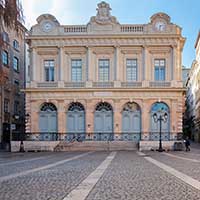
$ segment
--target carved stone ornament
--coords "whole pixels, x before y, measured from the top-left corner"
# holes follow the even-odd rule
[[[102,2],[98,4],[98,8],[96,9],[97,11],[97,15],[93,17],[92,16],[90,22],[95,22],[99,24],[109,24],[111,23],[118,24],[118,22],[116,18],[117,17],[111,16],[110,11],[111,9],[109,4],[103,1]]]

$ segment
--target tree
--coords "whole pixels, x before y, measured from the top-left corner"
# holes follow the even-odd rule
[[[0,0],[0,51],[4,45],[4,42],[1,34],[4,30],[4,27],[17,31],[15,32],[20,35],[20,23],[23,23],[23,18],[24,20],[22,7],[19,1],[20,0]],[[2,65],[2,58],[0,55],[0,85],[2,85],[6,82],[5,79],[6,72],[3,70]]]
[[[3,25],[4,25],[9,28],[16,30],[18,33],[19,27],[19,22],[23,23],[23,12],[22,7],[19,1],[20,0],[0,0],[0,29],[4,27]],[[1,29],[0,31],[2,31]]]

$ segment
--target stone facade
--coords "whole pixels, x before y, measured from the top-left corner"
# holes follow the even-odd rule
[[[197,142],[200,142],[200,130],[199,126],[200,122],[200,97],[199,93],[200,89],[200,43],[200,33],[199,33],[197,38],[195,46],[196,52],[196,59],[193,61],[189,75],[187,83],[187,93],[186,97],[187,113],[187,123],[186,121],[187,129],[188,133],[191,134],[192,138]]]
[[[170,17],[163,13],[158,13],[152,16],[149,23],[143,25],[125,24],[120,24],[115,17],[111,15],[109,4],[102,2],[98,4],[97,15],[91,18],[87,25],[74,25],[68,26],[59,24],[55,17],[49,14],[40,15],[37,19],[37,24],[31,28],[30,34],[27,38],[30,50],[30,75],[26,87],[26,113],[30,116],[27,121],[26,128],[26,132],[41,132],[40,121],[41,108],[44,103],[52,104],[56,107],[57,119],[57,130],[60,134],[68,132],[70,124],[67,117],[71,103],[79,103],[84,107],[85,115],[84,125],[86,133],[95,132],[95,112],[99,103],[108,103],[112,108],[113,115],[112,126],[112,131],[116,134],[123,132],[123,109],[127,103],[139,106],[141,120],[140,132],[142,133],[141,138],[147,137],[151,131],[151,110],[153,105],[159,101],[167,105],[169,109],[169,117],[168,115],[170,137],[175,136],[177,132],[182,132],[182,118],[184,102],[183,95],[184,91],[182,79],[182,51],[185,40],[182,36],[180,27],[172,23]],[[53,81],[49,81],[49,68],[45,71],[45,61],[53,61]],[[81,61],[81,71],[74,73],[72,69],[72,60]],[[163,71],[156,72],[156,61],[162,61],[164,64]],[[136,63],[136,70],[128,71],[128,61]],[[104,66],[101,72],[100,66],[103,61],[110,67]],[[80,72],[82,77],[74,81],[74,76],[78,76]]]
[[[0,114],[1,112],[0,119],[0,143],[8,143],[10,139],[10,123],[15,124],[15,130],[12,131],[18,134],[23,133],[25,129],[24,125],[25,103],[25,97],[24,93],[19,90],[24,89],[25,85],[25,35],[27,30],[23,25],[19,23],[19,31],[18,33],[12,29],[8,28],[5,26],[1,26],[0,50],[1,54],[0,65],[0,74],[1,78],[0,89]]]

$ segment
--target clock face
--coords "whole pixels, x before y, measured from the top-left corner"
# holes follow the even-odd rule
[[[159,22],[156,22],[155,26],[156,30],[160,31],[164,31],[165,29],[165,23],[161,21],[157,21]]]
[[[47,32],[51,31],[53,27],[52,23],[48,22],[45,22],[43,25],[43,29],[46,33]]]

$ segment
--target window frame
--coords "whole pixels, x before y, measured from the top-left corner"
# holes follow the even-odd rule
[[[10,100],[8,98],[4,98],[4,113],[9,113],[10,109]]]
[[[158,58],[154,59],[154,81],[166,81],[166,59],[164,58]],[[164,63],[165,64],[161,64],[162,60]],[[157,65],[156,62],[160,63]]]
[[[19,72],[19,60],[15,55],[13,58],[13,68],[15,72]],[[16,61],[16,62],[15,63],[15,61]]]
[[[83,79],[82,74],[83,76],[82,72],[82,68],[83,62],[82,64],[82,59],[71,59],[71,81],[74,82],[81,82]],[[77,65],[78,61],[80,61],[81,65]],[[76,65],[73,65],[73,62],[76,62]],[[78,69],[80,69],[80,73],[79,74]],[[73,72],[74,74],[74,69],[75,71],[75,76],[74,75]],[[73,78],[75,77],[75,79]]]
[[[104,58],[106,59],[98,59],[98,80],[101,82],[109,82],[110,80],[110,59]],[[99,63],[104,62],[107,61],[108,65],[104,65],[104,64],[102,65]],[[105,72],[106,70],[107,68],[107,72],[106,76],[107,76],[105,79]],[[103,70],[105,70],[105,71],[102,72],[104,74],[101,74],[101,68]]]
[[[15,50],[19,50],[19,43],[15,38],[13,41],[13,47]]]
[[[2,64],[5,66],[9,66],[9,56],[8,51],[4,50],[3,49],[1,54],[2,58]],[[5,60],[5,54],[6,56],[6,63],[4,62]]]
[[[44,81],[47,82],[55,82],[55,60],[53,59],[45,59],[43,65],[44,63],[43,67],[44,65]],[[45,63],[47,63],[48,61],[48,65],[45,65]],[[51,62],[53,62],[53,65],[51,65]],[[47,70],[48,72],[48,78],[47,75]]]
[[[126,61],[126,80],[127,82],[131,82],[138,81],[138,63],[137,58],[127,58]],[[131,69],[131,77],[129,80],[128,72],[128,68]],[[136,63],[135,65],[128,65],[128,61],[132,61]]]

